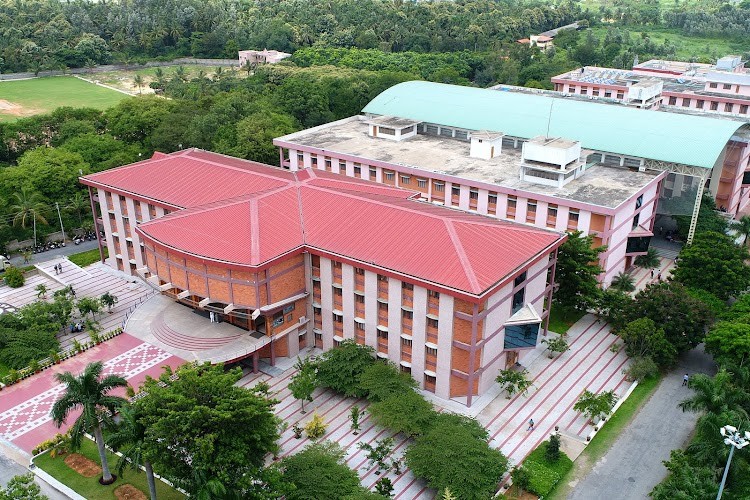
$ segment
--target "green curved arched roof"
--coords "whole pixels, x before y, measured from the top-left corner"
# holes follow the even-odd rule
[[[685,114],[644,110],[618,105],[538,94],[534,94],[451,85],[420,81],[411,81],[396,85],[382,92],[364,108],[362,112],[380,115],[390,115],[469,130],[491,130],[522,138],[528,138],[543,135],[579,140],[585,148],[630,156],[707,168],[711,169],[730,138],[745,124],[738,121]]]

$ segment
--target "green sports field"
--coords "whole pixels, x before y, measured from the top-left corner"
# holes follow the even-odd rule
[[[84,107],[91,107],[101,109],[109,108],[128,96],[120,92],[92,84],[71,76],[62,76],[13,81],[0,81],[0,122],[7,122],[16,120],[23,117],[49,112],[61,106]]]

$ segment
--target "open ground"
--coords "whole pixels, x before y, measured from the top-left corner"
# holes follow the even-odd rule
[[[129,97],[125,94],[102,86],[93,84],[72,76],[61,76],[30,79],[26,80],[0,80],[0,122],[10,122],[23,117],[50,112],[60,106],[83,107],[91,107],[99,109],[106,109]]]

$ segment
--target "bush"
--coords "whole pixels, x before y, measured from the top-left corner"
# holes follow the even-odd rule
[[[307,446],[304,450],[283,460],[280,465],[283,472],[283,481],[294,489],[285,495],[288,500],[305,499],[317,499],[342,498],[348,495],[353,495],[363,492],[357,473],[346,466],[343,450],[334,443],[325,441]]]
[[[555,461],[549,461],[547,456],[549,441],[545,441],[532,451],[526,459],[546,467],[557,473],[562,478],[573,466],[573,462],[565,453],[560,452],[558,459]]]
[[[436,416],[431,404],[415,391],[412,390],[406,393],[392,395],[383,401],[375,402],[369,407],[369,411],[376,423],[397,432],[401,432],[412,437],[423,434],[428,430]]]
[[[636,380],[640,382],[645,379],[658,374],[659,373],[659,369],[655,362],[650,357],[646,356],[647,357],[639,357],[633,358],[629,367],[623,370],[623,372],[629,380],[634,381]]]
[[[353,397],[363,397],[367,395],[366,391],[360,387],[360,377],[366,368],[375,362],[374,351],[372,347],[359,345],[353,339],[348,339],[341,342],[339,346],[326,352],[321,356],[317,372],[318,386],[327,387],[346,396]]]
[[[553,463],[557,462],[560,458],[561,454],[560,449],[561,442],[559,434],[555,433],[550,436],[550,439],[546,446],[545,451],[545,457],[548,462]]]
[[[17,288],[21,287],[25,284],[25,280],[24,276],[22,272],[19,268],[15,267],[9,267],[5,273],[4,280],[7,285],[12,288]]]
[[[561,479],[561,475],[549,468],[535,461],[527,459],[524,463],[523,467],[529,472],[530,478],[528,489],[531,492],[541,497],[547,496]]]
[[[416,381],[408,374],[400,372],[394,364],[389,362],[382,362],[378,361],[366,367],[360,376],[359,387],[365,391],[368,399],[374,402],[382,401],[393,395],[403,394],[407,392],[412,392],[417,385]]]
[[[325,434],[327,427],[322,417],[316,413],[314,413],[312,418],[305,426],[305,431],[309,439],[313,440],[317,440]]]

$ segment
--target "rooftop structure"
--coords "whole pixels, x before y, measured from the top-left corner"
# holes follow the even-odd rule
[[[421,387],[443,398],[457,398],[466,405],[492,385],[498,368],[513,365],[523,352],[536,346],[548,318],[557,248],[566,238],[561,233],[421,202],[417,192],[315,170],[292,172],[193,148],[80,178],[89,188],[97,226],[104,233],[111,266],[142,277],[166,295],[215,320],[249,331],[250,338],[240,331],[234,344],[210,351],[212,363],[252,358],[256,371],[259,358],[295,357],[305,345],[328,349],[347,337],[374,347],[381,358],[388,358],[416,378]],[[166,344],[175,336],[156,332]]]
[[[279,62],[282,60],[291,56],[291,54],[274,50],[269,50],[265,49],[263,50],[244,50],[238,52],[239,60],[239,65],[243,66],[248,63],[253,64],[274,64]]]

